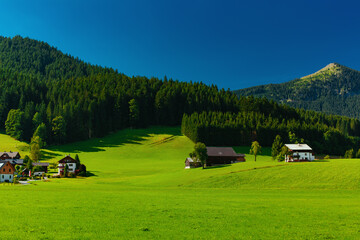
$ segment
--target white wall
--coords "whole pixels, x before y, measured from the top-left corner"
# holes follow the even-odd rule
[[[304,160],[306,159],[310,161],[311,161],[315,160],[315,156],[313,156],[311,152],[298,152],[294,151],[292,155],[293,155],[293,160],[294,159]],[[288,161],[288,157],[287,155],[285,160]],[[295,156],[296,156],[299,155],[299,157],[294,157]]]
[[[76,163],[66,163],[68,166],[68,170],[69,174],[70,172],[75,173],[76,167]],[[58,165],[58,166],[62,166],[65,165],[61,163],[59,164]],[[58,168],[58,173],[60,176],[60,168]]]
[[[0,174],[0,182],[6,182],[4,181],[8,180],[8,182],[13,182],[13,178],[14,178],[13,174]]]

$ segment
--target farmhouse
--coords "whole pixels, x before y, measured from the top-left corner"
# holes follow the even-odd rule
[[[0,161],[0,182],[13,182],[15,169],[12,164],[8,161]]]
[[[208,154],[207,165],[210,166],[216,164],[229,164],[237,162],[244,162],[245,160],[245,154],[238,154],[230,147],[207,147],[207,156]]]
[[[15,152],[9,151],[11,152],[0,152],[0,158],[1,160],[12,159],[20,159],[20,155],[19,152]]]
[[[285,155],[285,161],[288,162],[293,162],[308,161],[312,161],[316,158],[315,157],[312,152],[312,148],[310,147],[306,144],[285,144],[285,145],[289,150],[292,153],[288,155]]]
[[[36,162],[32,163],[33,166],[36,167],[34,166],[38,166],[42,167],[44,173],[47,173],[48,171],[49,163],[47,162]]]
[[[61,175],[63,174],[65,166],[67,165],[68,167],[68,172],[71,173],[75,173],[77,161],[71,157],[69,156],[71,155],[66,155],[64,158],[58,161],[58,174]]]
[[[200,162],[201,163],[199,159],[196,159],[196,163],[192,158],[187,158],[185,161],[185,169],[194,168],[200,166]]]

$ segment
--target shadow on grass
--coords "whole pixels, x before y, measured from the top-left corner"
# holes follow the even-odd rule
[[[317,160],[312,161],[316,163],[321,162],[331,162],[328,160],[324,159],[321,159]]]
[[[206,167],[205,170],[210,169],[224,168],[227,167],[231,166],[231,164],[223,164],[225,165],[220,165],[210,166]]]
[[[88,175],[85,177],[96,177],[97,176],[94,172],[93,170],[93,172],[87,171],[86,175]]]
[[[43,160],[45,161],[56,158],[62,155],[52,152],[51,152],[47,150],[43,150],[45,149],[41,150],[41,155],[42,153],[41,160]]]
[[[53,146],[49,147],[49,150],[64,152],[68,153],[91,152],[98,152],[105,151],[104,148],[114,147],[118,147],[127,144],[143,144],[142,142],[153,134],[166,134],[176,136],[180,136],[181,132],[179,127],[150,127],[152,128],[140,129],[124,129],[119,131],[115,133],[110,134],[102,138],[96,138],[83,141],[66,144],[67,145]]]

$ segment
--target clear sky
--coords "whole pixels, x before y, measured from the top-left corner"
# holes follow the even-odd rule
[[[70,54],[90,63],[114,68],[128,75],[138,75],[162,77],[166,76],[183,81],[201,81],[208,84],[216,84],[225,89],[229,88],[233,90],[262,84],[283,82],[312,73],[334,61],[360,71],[360,4],[355,1],[309,1],[305,0],[301,1],[261,1],[161,0],[98,1],[62,0],[20,0],[0,1],[0,35],[10,37],[18,35],[44,41],[64,52]]]

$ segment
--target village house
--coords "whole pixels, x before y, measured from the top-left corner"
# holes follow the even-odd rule
[[[15,169],[13,165],[8,161],[0,161],[0,182],[13,182],[14,180],[14,175]]]
[[[11,152],[0,152],[0,158],[1,160],[12,159],[20,159],[20,155],[19,152],[15,152],[9,151]]]
[[[201,165],[201,163],[199,159],[196,159],[196,163],[192,158],[187,158],[185,161],[185,169],[194,168],[195,168]]]
[[[69,156],[71,155],[66,155],[64,158],[58,161],[58,174],[61,175],[63,174],[65,166],[67,165],[68,167],[68,173],[75,173],[76,169],[76,167],[77,161],[71,157]]]
[[[287,155],[285,155],[285,161],[288,162],[294,162],[309,161],[313,161],[315,158],[314,154],[313,156],[312,148],[306,144],[285,144],[291,154]]]
[[[220,164],[229,164],[239,162],[244,162],[245,160],[245,154],[237,154],[232,147],[207,147],[207,156],[208,154],[207,164],[208,166]]]

